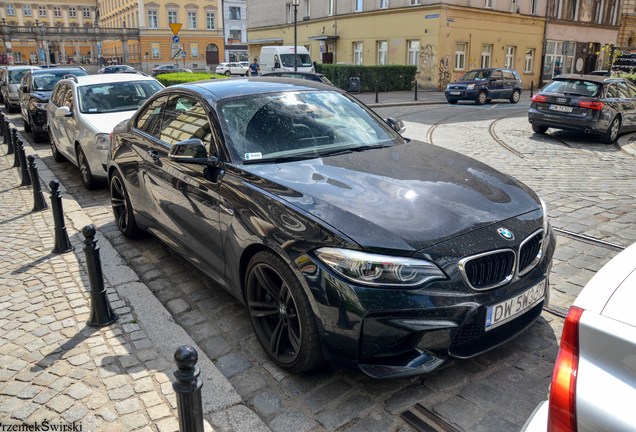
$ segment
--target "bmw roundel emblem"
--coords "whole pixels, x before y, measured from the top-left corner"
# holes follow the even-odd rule
[[[498,228],[497,231],[501,237],[502,237],[507,240],[513,240],[514,238],[514,236],[512,232],[506,228],[505,228],[501,227],[503,228]]]

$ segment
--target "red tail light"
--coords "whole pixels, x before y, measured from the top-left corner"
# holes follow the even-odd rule
[[[577,432],[576,417],[576,380],[578,371],[579,353],[579,323],[583,310],[572,305],[565,320],[560,347],[555,366],[551,383],[548,420],[548,432]]]
[[[580,101],[577,105],[581,108],[585,108],[595,110],[602,110],[604,106],[604,102],[594,101]]]
[[[542,102],[547,102],[547,97],[543,95],[538,94],[534,94],[532,97],[532,101],[535,102],[544,103]]]

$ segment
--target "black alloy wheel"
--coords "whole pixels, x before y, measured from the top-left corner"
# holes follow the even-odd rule
[[[81,148],[78,143],[76,150],[76,154],[78,166],[79,167],[81,180],[83,184],[87,189],[91,190],[95,188],[97,183],[91,172],[86,156]]]
[[[253,328],[261,345],[272,361],[285,370],[294,373],[300,373],[319,367],[324,361],[314,314],[298,280],[286,263],[271,251],[258,252],[250,261],[246,275],[246,299]]]
[[[124,184],[121,176],[118,172],[114,172],[110,179],[109,190],[110,190],[111,204],[116,225],[123,235],[129,238],[140,238],[144,233],[137,225],[134,217],[134,213]]]

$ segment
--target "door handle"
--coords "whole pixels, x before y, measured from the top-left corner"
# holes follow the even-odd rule
[[[160,158],[159,153],[155,150],[148,150],[147,152],[148,154],[154,162],[158,162]]]

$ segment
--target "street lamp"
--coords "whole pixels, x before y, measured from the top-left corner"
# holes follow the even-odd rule
[[[300,1],[301,0],[292,0],[292,4],[294,8],[294,71],[297,71],[297,18],[297,9],[299,5]]]

